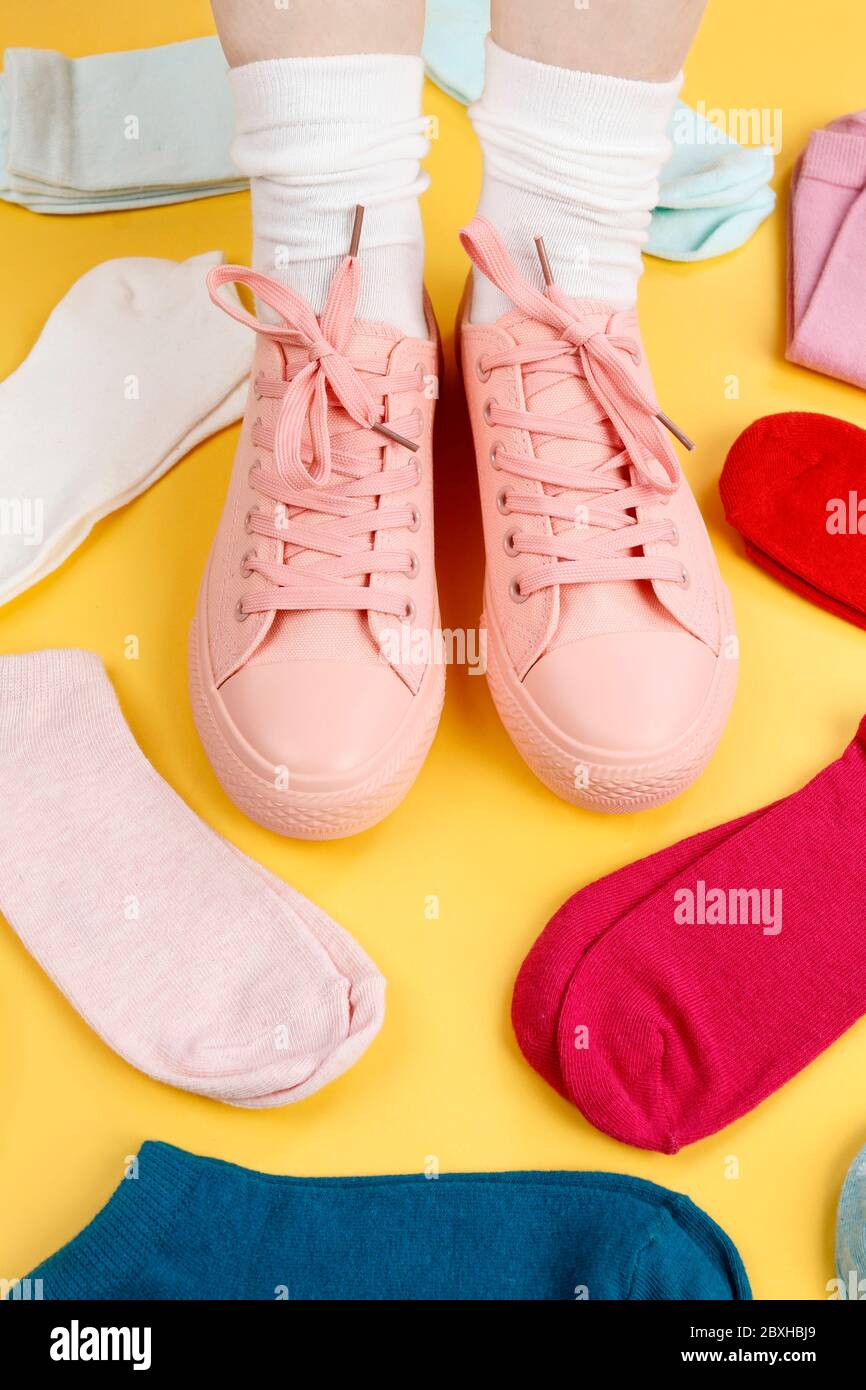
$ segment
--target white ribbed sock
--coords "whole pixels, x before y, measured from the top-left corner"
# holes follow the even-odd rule
[[[358,317],[384,321],[415,337],[428,337],[423,310],[423,239],[418,197],[429,183],[419,164],[428,149],[425,118],[421,114],[423,60],[411,55],[357,54],[345,56],[267,60],[232,69],[229,75],[236,107],[237,127],[232,153],[236,165],[251,180],[255,268],[284,282],[305,297],[317,313],[321,311],[332,276],[349,247],[355,206],[362,203],[366,209],[360,252],[362,271]]]
[[[624,307],[633,304],[641,266],[641,250],[658,192],[658,175],[670,149],[665,133],[681,83],[681,76],[668,83],[651,83],[576,71],[540,63],[505,51],[488,38],[484,92],[469,112],[484,153],[484,177],[478,212],[495,224],[523,276],[542,284],[534,237],[543,235],[555,282],[574,297],[603,299]],[[474,322],[491,322],[512,306],[503,294],[475,270],[472,318]]]

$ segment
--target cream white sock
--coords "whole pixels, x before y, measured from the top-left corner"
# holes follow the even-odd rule
[[[250,362],[249,334],[211,306],[204,280],[209,268],[222,262],[221,252],[210,252],[182,262],[147,258],[127,258],[103,262],[84,274],[53,309],[33,349],[19,367],[0,384],[0,604],[8,601],[56,568],[82,542],[97,521],[144,491],[199,441],[236,420],[243,413]]]
[[[574,297],[603,299],[624,307],[633,304],[641,267],[641,250],[657,195],[659,172],[671,149],[665,134],[681,83],[681,76],[668,83],[651,83],[576,71],[540,63],[505,51],[488,38],[484,91],[469,113],[484,153],[484,176],[478,211],[496,226],[523,276],[543,285],[533,238],[542,235],[556,284]],[[475,270],[472,321],[491,322],[512,306],[504,295]]]
[[[282,281],[308,300],[317,314],[321,311],[332,276],[349,247],[356,204],[366,207],[360,252],[362,272],[358,317],[388,322],[413,337],[428,337],[423,310],[423,239],[418,197],[429,183],[419,164],[428,149],[426,120],[421,114],[423,60],[411,55],[359,54],[345,56],[264,60],[229,71],[236,109],[237,127],[231,153],[240,171],[251,180],[255,268]]]
[[[31,954],[94,1030],[127,1061],[160,1081],[241,1107],[264,1108],[301,1100],[347,1069],[367,1047],[383,1020],[385,981],[359,946],[318,907],[249,859],[203,824],[145,760],[124,720],[102,663],[93,652],[49,650],[0,658],[0,908]]]

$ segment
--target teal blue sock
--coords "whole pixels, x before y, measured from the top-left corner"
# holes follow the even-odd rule
[[[41,1279],[43,1299],[420,1300],[748,1300],[752,1294],[738,1253],[724,1232],[687,1198],[635,1177],[589,1172],[517,1172],[334,1178],[295,1178],[262,1174],[159,1143],[145,1143],[132,1170],[97,1217],[78,1237],[31,1273],[29,1286]]]
[[[851,1164],[843,1184],[838,1205],[836,1240],[836,1272],[841,1285],[840,1296],[845,1299],[866,1300],[866,1147],[864,1147]]]

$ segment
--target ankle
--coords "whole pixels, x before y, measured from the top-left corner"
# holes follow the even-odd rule
[[[469,112],[483,149],[486,169],[478,211],[496,226],[523,276],[540,284],[540,273],[532,239],[543,234],[556,282],[572,297],[600,299],[625,308],[634,303],[641,266],[641,251],[657,194],[659,172],[670,148],[665,134],[681,82],[651,83],[569,70],[523,58],[488,42],[485,90]],[[502,295],[481,277],[476,280],[472,316],[475,322],[491,321],[510,307]]]
[[[303,295],[319,314],[335,269],[347,252],[355,204],[365,205],[363,284],[358,317],[387,321],[412,336],[427,337],[423,309],[423,242],[418,197],[428,183],[419,163],[428,149],[424,120],[420,108],[424,66],[416,56],[391,54],[353,55],[330,58],[285,59],[249,64],[230,73],[237,114],[237,132],[232,151],[236,164],[251,180],[255,267]]]

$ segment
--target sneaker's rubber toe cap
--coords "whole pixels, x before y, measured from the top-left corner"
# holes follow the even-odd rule
[[[224,682],[219,695],[236,730],[261,758],[292,775],[329,779],[347,778],[379,755],[409,711],[413,696],[399,675],[387,664],[334,661],[299,661],[247,666]]]
[[[699,716],[711,692],[718,658],[703,642],[683,631],[653,631],[597,635],[570,642],[546,653],[526,675],[523,686],[543,714],[564,735],[578,745],[616,755],[650,755],[680,740]]]

